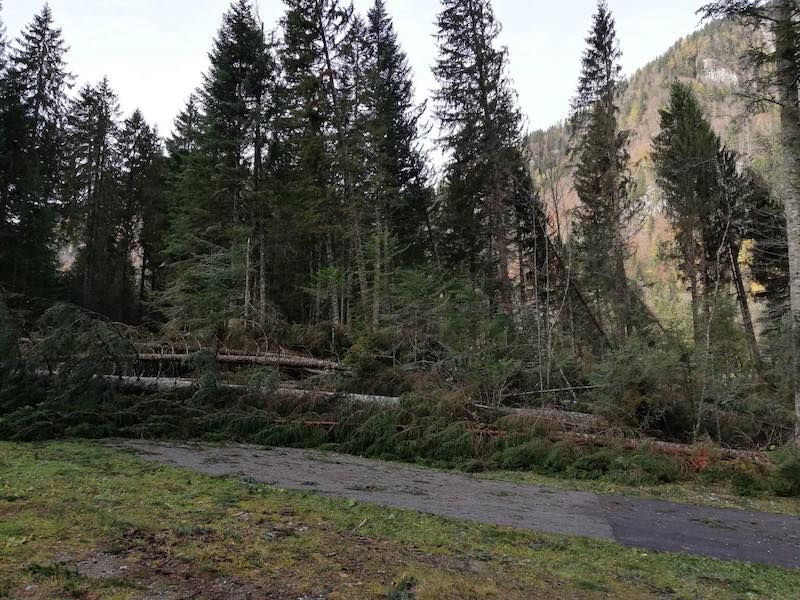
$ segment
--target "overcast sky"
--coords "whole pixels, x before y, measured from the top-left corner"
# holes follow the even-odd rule
[[[108,75],[126,113],[137,107],[165,134],[171,130],[173,119],[189,94],[198,85],[207,66],[207,53],[229,0],[50,0],[55,19],[70,47],[68,62],[79,83],[92,82]],[[564,117],[577,80],[584,41],[596,0],[494,0],[495,14],[504,27],[501,43],[509,47],[512,74],[530,130],[546,127]],[[704,0],[609,0],[609,4],[616,17],[626,73],[631,73],[665,51],[680,37],[692,32],[698,26],[697,10]],[[435,59],[434,22],[440,3],[436,0],[386,0],[400,38],[415,71],[418,97],[425,99],[436,84],[430,70]],[[13,38],[43,4],[35,0],[4,0],[2,17],[8,36]],[[284,10],[281,0],[257,0],[261,16],[269,28],[273,27]],[[357,9],[365,13],[374,0],[354,0]]]

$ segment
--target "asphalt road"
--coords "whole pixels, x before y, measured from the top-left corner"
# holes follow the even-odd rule
[[[636,498],[551,489],[545,487],[476,479],[470,476],[317,451],[289,449],[266,449],[252,446],[236,445],[222,447],[137,441],[125,441],[116,445],[133,450],[144,460],[186,468],[210,475],[248,477],[267,484],[457,519],[538,531],[615,541],[626,546],[665,552],[677,552],[789,568],[800,568],[800,517],[747,511],[711,508]]]

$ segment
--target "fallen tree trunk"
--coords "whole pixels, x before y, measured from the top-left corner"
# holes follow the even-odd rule
[[[396,406],[401,400],[396,397],[392,397],[336,392],[321,390],[306,390],[293,387],[281,387],[276,388],[275,393],[287,397],[308,400],[337,398],[343,401],[388,406]],[[189,389],[197,386],[197,381],[193,379],[179,378],[147,377],[119,376],[103,376],[108,382],[116,383],[123,387],[135,389],[146,389],[167,392]],[[219,388],[238,391],[252,391],[253,388],[241,385],[227,384],[220,384]]]
[[[576,431],[553,431],[546,435],[552,442],[568,440],[573,443],[620,447],[627,450],[637,450],[641,448],[650,448],[668,455],[684,456],[701,471],[717,456],[725,460],[740,460],[763,466],[772,466],[772,460],[767,452],[730,449],[717,447],[708,448],[655,440],[648,438],[636,439],[605,434]],[[391,397],[333,392],[321,390],[305,390],[292,387],[279,387],[274,392],[286,397],[308,400],[330,399],[335,398],[345,402],[379,405],[386,407],[398,406],[400,398]],[[192,379],[174,378],[117,376],[101,376],[107,380],[132,389],[147,389],[167,392],[188,389],[196,387],[197,381]],[[595,415],[563,412],[555,409],[499,409],[477,405],[475,407],[496,410],[511,415],[568,423],[573,422],[584,426],[589,423],[609,425],[604,419]],[[476,433],[496,437],[508,434],[503,429],[489,429]],[[244,385],[220,384],[220,388],[241,391],[253,390]]]
[[[337,362],[296,355],[273,354],[269,353],[260,355],[217,354],[215,359],[222,364],[257,365],[319,370],[336,370],[341,367]],[[139,353],[138,360],[144,362],[186,362],[191,358],[191,354],[173,353]]]
[[[518,408],[494,407],[476,404],[475,407],[483,410],[492,411],[507,416],[519,417],[537,422],[553,423],[564,429],[570,429],[595,432],[609,430],[613,426],[604,418],[597,415],[565,411],[553,408]]]

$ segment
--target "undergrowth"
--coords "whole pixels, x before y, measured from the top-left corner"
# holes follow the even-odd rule
[[[697,457],[667,455],[642,445],[635,451],[585,440],[580,444],[524,419],[503,418],[489,411],[476,411],[468,397],[429,385],[425,393],[408,392],[395,407],[355,404],[336,397],[301,400],[284,397],[276,390],[277,372],[260,370],[248,385],[234,390],[220,385],[214,359],[199,352],[192,360],[198,387],[167,393],[127,392],[118,381],[97,374],[125,374],[136,353],[110,322],[88,316],[81,310],[63,305],[48,311],[40,323],[40,340],[21,361],[13,335],[2,338],[4,360],[0,364],[0,440],[37,441],[65,438],[95,439],[117,437],[243,442],[263,445],[329,449],[363,456],[466,471],[515,470],[581,480],[605,480],[634,486],[666,484],[681,481],[729,482],[743,496],[769,492],[784,496],[800,496],[800,452],[784,450],[773,469],[715,459],[713,448]]]

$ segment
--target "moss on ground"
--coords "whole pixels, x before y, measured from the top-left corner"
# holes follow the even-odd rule
[[[275,489],[246,480],[207,477],[189,471],[143,463],[128,454],[84,443],[0,444],[0,598],[135,598],[154,590],[171,592],[175,597],[230,598],[240,597],[293,598],[304,596],[349,599],[374,598],[461,599],[553,597],[558,598],[795,598],[800,585],[800,572],[692,557],[637,551],[609,543],[483,526]]]

